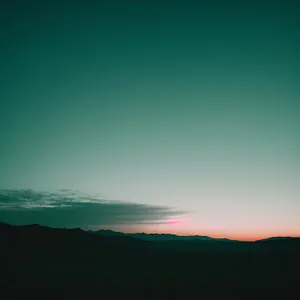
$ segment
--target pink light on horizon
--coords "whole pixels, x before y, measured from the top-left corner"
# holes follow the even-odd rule
[[[186,223],[186,220],[184,219],[168,219],[166,223],[168,224],[166,225],[180,225],[180,224],[182,225]]]

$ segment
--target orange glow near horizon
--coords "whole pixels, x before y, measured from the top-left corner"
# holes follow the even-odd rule
[[[194,236],[192,235],[206,236],[214,238],[226,238],[234,240],[247,241],[253,241],[273,237],[300,237],[300,230],[296,228],[289,228],[282,223],[277,225],[277,227],[273,226],[269,221],[264,223],[258,222],[254,224],[246,224],[246,222],[235,222],[229,223],[224,220],[219,219],[219,224],[203,223],[198,222],[189,216],[185,215],[176,218],[174,217],[167,218],[164,223],[155,223],[123,225],[106,227],[106,229],[109,229],[126,233],[138,233],[142,232],[150,234],[173,234],[181,236]]]
[[[266,233],[242,233],[242,232],[234,234],[232,233],[220,232],[220,233],[213,231],[198,231],[190,230],[192,231],[184,230],[186,231],[174,230],[152,230],[148,229],[142,230],[130,230],[128,227],[128,230],[122,230],[123,232],[128,233],[133,233],[142,232],[150,234],[173,234],[181,236],[194,236],[192,235],[207,236],[213,238],[226,238],[234,240],[247,241],[253,241],[273,237],[277,237],[281,236],[286,237],[300,237],[300,233],[283,232],[279,233],[274,232]]]
[[[117,226],[112,230],[121,231],[127,233],[133,233],[142,232],[150,234],[164,234],[187,235],[191,235],[208,236],[214,238],[226,238],[234,240],[247,241],[253,241],[267,238],[272,237],[284,236],[289,237],[300,237],[300,230],[295,229],[293,230],[284,229],[256,228],[241,228],[237,229],[233,228],[222,228],[222,227],[213,229],[206,227],[199,231],[199,226],[192,226],[188,220],[184,218],[185,219],[174,219],[168,220],[166,224],[142,224],[137,226],[129,225]]]

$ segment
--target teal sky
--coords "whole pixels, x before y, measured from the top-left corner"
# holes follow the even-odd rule
[[[92,1],[2,1],[1,16],[2,45],[0,50],[5,67],[1,68],[0,113],[0,190],[27,189],[45,191],[67,189],[97,194],[105,199],[174,208],[188,212],[178,222],[163,224],[132,224],[109,226],[121,230],[186,233],[243,238],[247,239],[272,235],[300,235],[300,17],[299,1]]]

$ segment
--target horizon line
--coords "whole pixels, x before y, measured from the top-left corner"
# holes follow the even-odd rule
[[[34,223],[19,225],[11,224],[6,222],[0,221],[0,224],[6,224],[10,226],[18,227],[31,226],[38,226],[47,228],[58,229],[65,229],[67,230],[78,229],[78,228],[86,232],[90,232],[105,231],[111,231],[117,233],[121,233],[126,235],[135,234],[158,235],[171,235],[181,237],[205,237],[218,240],[223,239],[232,241],[247,242],[253,242],[258,241],[275,238],[300,238],[300,235],[277,235],[269,236],[269,235],[262,238],[254,239],[243,239],[237,238],[237,239],[224,236],[198,235],[200,234],[184,234],[169,232],[148,232],[140,231],[126,232],[117,230],[100,228],[95,230],[92,230],[89,226],[88,228],[76,227],[69,227],[71,228],[63,227],[56,227],[44,225],[39,225],[41,224]]]

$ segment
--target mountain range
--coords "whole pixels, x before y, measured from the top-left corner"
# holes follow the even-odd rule
[[[102,235],[111,236],[130,236],[141,240],[152,241],[175,241],[173,240],[182,241],[196,240],[207,241],[235,241],[225,238],[213,238],[206,236],[193,235],[189,236],[184,236],[172,234],[162,234],[140,233],[127,233],[118,232],[110,230],[99,230],[97,231],[88,231],[91,232],[95,232]]]
[[[265,299],[266,295],[288,297],[298,289],[300,264],[300,238],[277,237],[253,242],[244,242],[198,236],[185,237],[166,234],[126,234],[107,230],[85,231],[79,228],[69,229],[45,227],[38,225],[14,226],[0,222],[0,263],[0,297],[3,290],[18,299],[26,295],[30,296],[39,289],[57,291],[62,289],[68,292],[69,297],[77,297],[80,289],[84,298],[91,290],[107,300],[115,297],[144,298],[148,296],[152,299],[159,295],[169,297],[185,297],[189,294],[196,295],[198,299],[233,299],[245,299],[246,295],[253,299]]]

